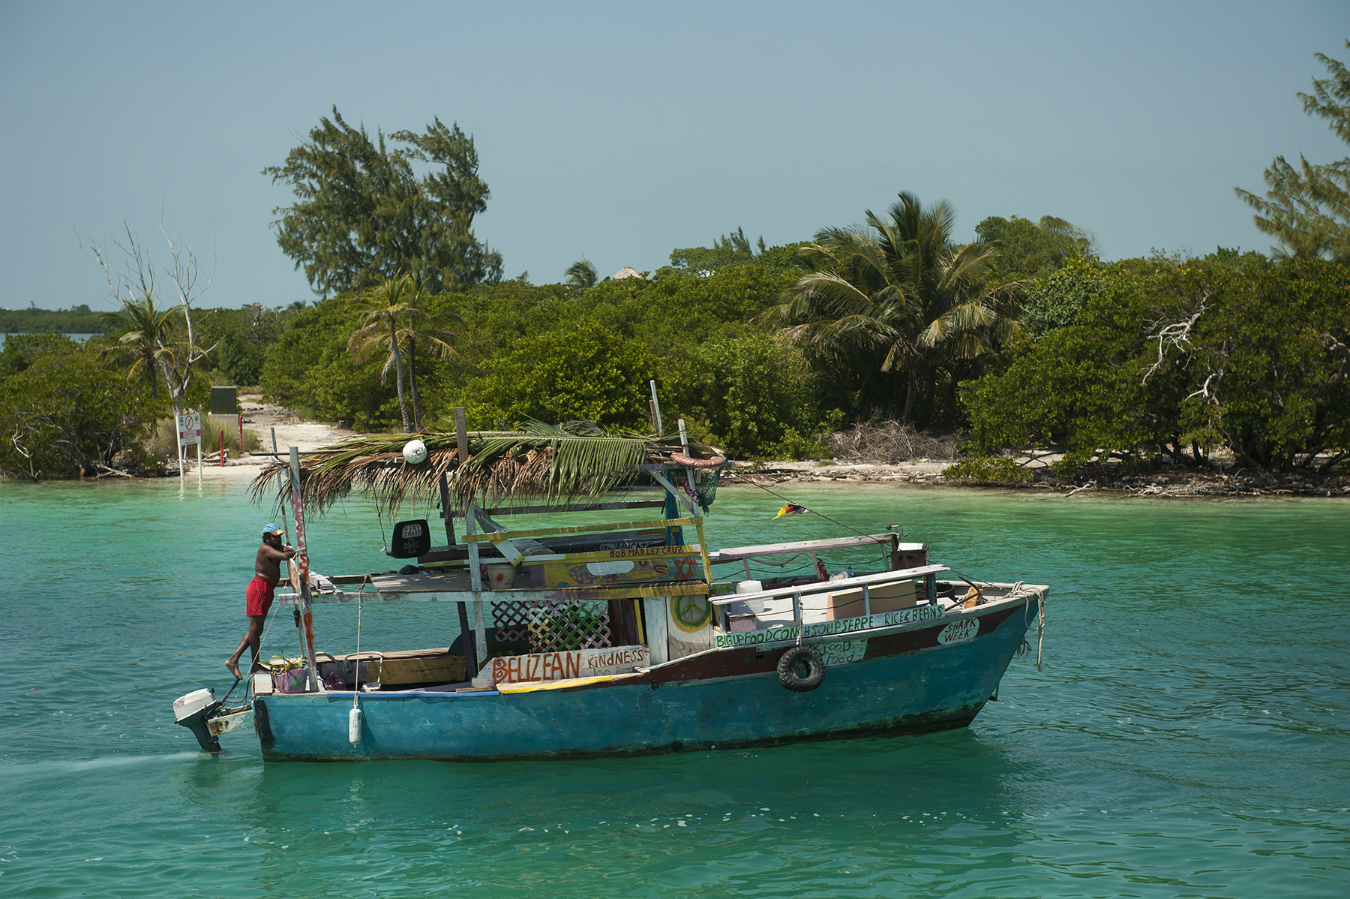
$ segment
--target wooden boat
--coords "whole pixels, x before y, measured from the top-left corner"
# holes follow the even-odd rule
[[[927,548],[890,532],[709,550],[703,528],[723,461],[711,448],[631,437],[608,470],[596,461],[594,436],[553,429],[551,437],[466,433],[461,420],[456,435],[434,435],[421,446],[341,446],[300,461],[292,449],[290,493],[302,552],[304,516],[363,484],[389,505],[417,496],[440,498],[446,543],[431,547],[432,521],[418,518],[396,524],[389,554],[408,563],[399,573],[334,576],[331,592],[312,592],[303,553],[290,589],[278,593],[278,604],[293,607],[303,656],[248,678],[244,704],[229,709],[204,690],[176,703],[179,722],[193,729],[204,749],[217,750],[219,734],[253,729],[267,760],[412,759],[485,760],[586,756],[714,749],[965,727],[994,695],[1013,656],[1026,648],[1027,629],[1042,622],[1045,585],[969,582],[928,559]],[[448,646],[406,651],[314,652],[313,608],[327,603],[408,603],[410,614],[427,602],[457,604],[461,635]],[[794,555],[811,561],[807,576],[765,576],[775,563]],[[516,514],[548,515],[549,527],[510,527],[503,524]],[[840,557],[856,568],[859,554],[875,556],[874,570],[830,569]],[[288,467],[278,463],[254,483],[257,491]],[[580,448],[590,454],[590,467],[568,463]]]

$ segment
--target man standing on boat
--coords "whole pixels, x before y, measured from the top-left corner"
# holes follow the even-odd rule
[[[280,561],[292,559],[297,553],[290,545],[283,545],[282,529],[273,522],[263,527],[262,544],[258,549],[255,561],[255,575],[246,588],[246,613],[249,619],[248,629],[235,652],[224,665],[237,680],[242,676],[237,665],[246,647],[251,649],[253,662],[252,670],[257,670],[261,639],[267,614],[273,602],[275,588],[280,578]]]

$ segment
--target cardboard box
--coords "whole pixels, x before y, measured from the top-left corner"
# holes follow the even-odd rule
[[[871,614],[894,611],[915,606],[917,599],[916,585],[911,580],[898,583],[889,584],[869,588],[869,604]],[[861,617],[865,614],[861,587],[828,594],[826,609],[826,620],[830,621]]]

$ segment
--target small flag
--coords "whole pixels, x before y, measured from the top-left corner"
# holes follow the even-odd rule
[[[797,504],[789,502],[784,505],[778,512],[774,519],[775,520],[786,515],[798,515],[810,512],[811,510]]]

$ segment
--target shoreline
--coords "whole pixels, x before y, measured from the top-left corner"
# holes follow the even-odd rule
[[[1028,467],[1034,480],[1020,484],[944,478],[942,470],[955,462],[920,461],[899,463],[802,462],[768,463],[723,475],[719,487],[785,484],[827,485],[886,484],[942,488],[997,489],[1051,493],[1067,496],[1088,492],[1123,497],[1173,498],[1271,497],[1300,496],[1329,498],[1350,497],[1350,474],[1343,473],[1324,476],[1313,473],[1271,474],[1255,470],[1223,468],[1198,471],[1168,464],[1123,474],[1117,465],[1090,465],[1069,476],[1056,476],[1047,465]]]
[[[718,487],[731,488],[784,484],[822,486],[834,484],[845,486],[864,484],[938,488],[994,489],[1055,493],[1068,496],[1091,492],[1103,495],[1158,498],[1275,497],[1298,496],[1330,498],[1350,496],[1350,473],[1320,476],[1313,472],[1276,475],[1254,470],[1221,468],[1199,471],[1166,464],[1122,475],[1118,465],[1093,465],[1065,477],[1054,475],[1043,457],[1028,467],[1034,480],[1021,484],[990,482],[946,478],[941,472],[956,461],[916,460],[896,463],[825,460],[742,463],[723,472]],[[356,435],[354,431],[328,424],[301,421],[287,408],[241,397],[245,426],[256,432],[266,448],[270,446],[272,429],[281,453],[294,444],[302,453],[316,450]],[[253,454],[242,458],[227,453],[224,466],[220,465],[217,451],[203,449],[201,472],[202,481],[223,482],[252,481],[262,470],[267,457]],[[130,477],[80,478],[92,482],[154,481],[178,478],[176,469],[164,477]],[[185,477],[197,477],[196,454],[190,451]],[[2,478],[1,483],[21,478]]]

